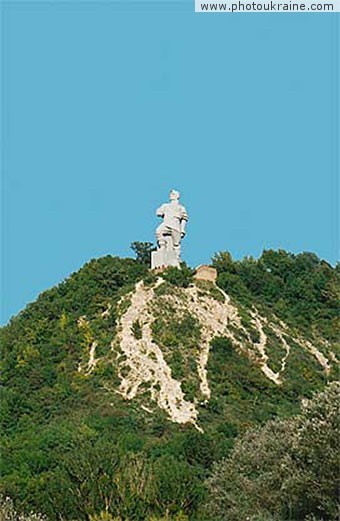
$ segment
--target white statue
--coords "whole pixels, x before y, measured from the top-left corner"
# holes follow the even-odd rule
[[[158,247],[157,251],[152,253],[152,268],[156,268],[170,266],[180,267],[180,248],[181,240],[185,235],[185,229],[188,216],[185,208],[179,203],[180,193],[173,189],[170,193],[170,202],[162,205],[156,210],[156,215],[163,218],[163,222],[156,228],[156,235]]]

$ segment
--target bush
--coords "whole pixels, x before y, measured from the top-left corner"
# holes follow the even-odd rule
[[[166,281],[175,286],[179,287],[183,287],[185,288],[189,286],[192,282],[195,271],[187,266],[185,263],[182,263],[180,269],[175,267],[168,267],[161,275]]]
[[[237,521],[241,519],[258,520],[262,519],[301,520],[310,519],[335,520],[339,509],[339,454],[338,450],[339,430],[339,416],[338,412],[339,384],[333,383],[328,386],[324,392],[318,394],[304,405],[300,414],[293,419],[271,421],[261,428],[249,430],[236,444],[230,456],[215,465],[207,483],[209,494],[206,511],[209,518],[215,521]]]
[[[137,262],[138,262],[148,267],[152,266],[151,265],[151,253],[156,250],[156,247],[150,242],[142,242],[136,241],[132,243],[131,243],[130,247],[135,253]]]

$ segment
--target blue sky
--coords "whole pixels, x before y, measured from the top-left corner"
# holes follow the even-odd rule
[[[184,259],[192,266],[205,262],[217,251],[229,250],[234,257],[258,256],[264,248],[283,248],[293,252],[312,251],[334,264],[336,258],[338,119],[338,15],[316,14],[195,14],[193,2],[28,2],[3,2],[3,187],[4,201],[2,217],[3,322],[43,291],[59,282],[91,258],[108,254],[129,256],[131,241],[153,240],[156,225],[155,208],[167,199],[169,189],[178,188],[191,218],[183,248]]]

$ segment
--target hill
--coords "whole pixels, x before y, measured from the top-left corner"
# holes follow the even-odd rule
[[[208,514],[202,512],[207,492],[206,481],[214,464],[229,455],[236,439],[249,429],[276,418],[288,418],[297,413],[302,402],[336,377],[336,322],[338,314],[339,271],[310,253],[295,255],[282,251],[265,251],[259,260],[249,258],[234,262],[228,253],[219,253],[212,261],[218,272],[217,285],[192,279],[193,270],[183,266],[181,271],[170,268],[158,278],[141,262],[109,256],[93,260],[58,286],[43,293],[1,331],[3,383],[2,414],[3,447],[0,491],[14,499],[17,509],[25,511],[34,510],[47,515],[49,520],[88,520],[102,512],[128,520],[187,518],[205,520]]]

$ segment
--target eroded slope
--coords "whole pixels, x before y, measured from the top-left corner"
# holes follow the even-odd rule
[[[214,337],[221,336],[228,338],[236,350],[244,353],[257,364],[267,378],[279,386],[282,382],[292,349],[303,349],[316,359],[325,371],[329,371],[330,363],[325,354],[309,342],[298,336],[293,336],[284,323],[277,319],[268,320],[255,309],[247,310],[237,307],[224,292],[211,284],[198,283],[187,288],[172,287],[159,277],[154,285],[147,286],[141,281],[137,283],[133,291],[123,297],[118,304],[119,317],[117,325],[117,333],[111,344],[120,381],[117,391],[129,401],[140,395],[147,397],[142,407],[150,413],[156,404],[167,413],[172,421],[180,423],[194,423],[198,429],[198,404],[210,399],[211,393],[208,378],[207,367],[211,342]],[[83,370],[89,373],[96,365],[94,338],[89,345],[89,359]],[[85,327],[84,318],[79,325]],[[111,312],[109,307],[105,316]]]

